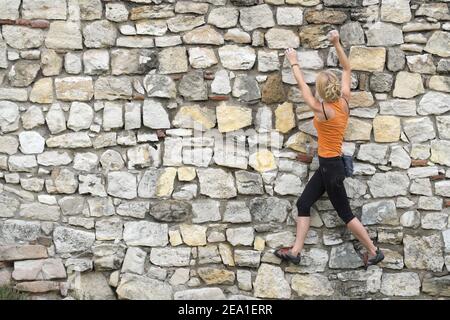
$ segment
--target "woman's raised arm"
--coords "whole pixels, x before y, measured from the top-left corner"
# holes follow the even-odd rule
[[[334,45],[339,61],[339,62],[343,69],[341,81],[341,90],[342,96],[348,100],[350,99],[351,75],[351,69],[349,60],[347,56],[344,51],[340,42],[339,35],[338,31],[333,30],[328,34],[330,42]]]
[[[315,112],[321,112],[320,106],[320,102],[314,97],[309,87],[306,83],[304,79],[303,75],[298,62],[296,50],[290,48],[285,51],[285,54],[292,68],[292,71],[297,82],[298,86],[302,93],[302,95],[307,105]]]

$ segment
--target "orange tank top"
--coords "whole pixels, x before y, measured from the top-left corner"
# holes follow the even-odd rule
[[[342,144],[346,128],[348,123],[349,115],[344,106],[345,100],[342,98],[330,104],[335,111],[335,117],[328,120],[318,120],[314,115],[313,124],[317,131],[318,135],[318,155],[325,158],[332,157],[341,156],[342,152]]]

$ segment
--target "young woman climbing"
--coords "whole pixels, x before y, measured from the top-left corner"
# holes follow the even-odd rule
[[[351,70],[349,61],[340,43],[338,31],[334,30],[327,35],[335,48],[342,70],[341,82],[332,71],[323,71],[318,74],[316,80],[316,90],[322,102],[315,98],[305,81],[297,59],[297,53],[294,49],[290,48],[285,52],[300,90],[306,103],[314,113],[313,123],[317,131],[318,137],[318,149],[319,167],[308,182],[296,204],[298,211],[296,227],[297,231],[295,243],[292,247],[282,248],[275,251],[275,255],[280,258],[299,265],[306,235],[310,226],[310,208],[326,191],[331,202],[338,215],[355,236],[367,250],[363,258],[365,266],[374,265],[382,261],[384,256],[381,250],[375,246],[361,222],[352,213],[343,182],[345,178],[344,164],[342,160],[342,144],[349,117],[349,106],[351,79]]]

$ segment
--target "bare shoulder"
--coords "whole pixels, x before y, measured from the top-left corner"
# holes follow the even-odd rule
[[[314,100],[314,101],[308,104],[308,105],[313,112],[316,113],[322,113],[322,111],[321,102],[319,100],[315,99]]]

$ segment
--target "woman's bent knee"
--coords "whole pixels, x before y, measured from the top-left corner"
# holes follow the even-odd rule
[[[352,220],[356,217],[350,212],[349,213],[343,214],[339,214],[340,217],[346,225]]]
[[[310,216],[310,211],[311,205],[308,205],[306,204],[302,201],[298,200],[296,204],[298,213],[298,216]]]

